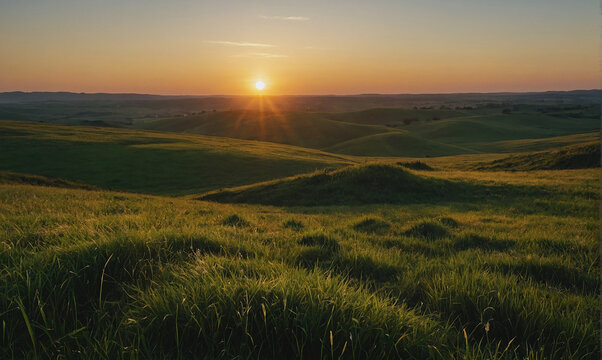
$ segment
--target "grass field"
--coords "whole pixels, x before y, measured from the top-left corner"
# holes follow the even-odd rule
[[[359,96],[355,105],[350,97],[285,98],[286,110],[266,117],[249,109],[231,110],[232,99],[131,100],[123,110],[96,116],[91,113],[124,103],[45,103],[0,105],[0,112],[42,116],[45,108],[56,121],[81,125],[81,112],[112,127],[73,126],[0,120],[0,358],[118,359],[277,359],[591,359],[600,358],[600,154],[598,108],[583,105],[577,97],[551,103],[557,93],[530,96],[534,103],[512,103],[512,95],[415,96],[405,108],[396,107],[398,97]],[[220,106],[219,111],[172,117],[208,104]],[[116,126],[121,111],[131,114],[133,121]],[[150,119],[149,111],[166,111],[166,118]],[[503,96],[509,104],[481,104]],[[60,121],[60,112],[67,107],[73,117]]]
[[[2,357],[45,356],[100,358],[186,357],[202,353],[211,358],[297,357],[312,358],[543,358],[588,359],[599,355],[598,289],[599,285],[598,170],[537,171],[527,182],[522,173],[504,173],[503,177],[477,172],[402,171],[404,175],[430,181],[464,182],[485,187],[499,186],[504,192],[503,203],[494,193],[475,202],[449,197],[424,203],[362,204],[312,207],[267,207],[259,205],[229,205],[188,199],[12,184],[0,185],[1,249]],[[508,196],[518,188],[549,192],[538,199]]]

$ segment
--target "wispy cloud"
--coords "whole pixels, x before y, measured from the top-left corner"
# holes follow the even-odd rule
[[[244,42],[222,41],[204,41],[207,43],[211,44],[227,46],[248,47],[262,47],[267,48],[274,47],[274,45],[261,43]]]
[[[277,20],[297,21],[309,21],[310,19],[309,17],[299,16],[272,16],[260,15],[260,18],[264,19]]]
[[[235,57],[247,57],[266,58],[283,58],[288,57],[287,55],[270,53],[259,52],[255,52],[253,53],[247,53],[235,55]]]

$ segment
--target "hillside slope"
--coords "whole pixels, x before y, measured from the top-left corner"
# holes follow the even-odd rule
[[[537,113],[525,113],[505,115],[500,114],[482,115],[454,118],[437,121],[413,123],[406,128],[410,133],[426,138],[446,143],[460,145],[473,148],[480,151],[497,152],[497,148],[488,145],[495,142],[524,139],[541,139],[545,138],[578,134],[594,131],[599,131],[600,127],[599,119],[586,118],[582,119],[561,118]]]
[[[474,165],[472,169],[481,170],[509,170],[514,171],[537,170],[581,169],[590,168],[599,168],[601,159],[600,142],[588,142],[588,143],[569,146],[551,150],[510,156],[488,162],[484,162]]]
[[[143,121],[136,123],[135,127],[163,131],[190,133],[283,143],[343,154],[386,157],[391,156],[444,156],[477,153],[522,151],[521,140],[538,141],[539,149],[554,147],[555,143],[546,144],[545,139],[599,131],[599,119],[589,117],[573,118],[552,113],[543,113],[529,107],[516,113],[502,114],[500,108],[484,108],[468,110],[434,109],[371,109],[358,112],[320,113],[305,112],[237,111],[211,112],[185,117]]]
[[[44,176],[89,184],[104,188],[137,192],[177,195],[195,193],[226,187],[242,185],[313,171],[317,169],[339,167],[354,162],[349,158],[308,149],[277,144],[203,136],[161,133],[133,130],[52,125],[24,122],[0,122],[0,170]]]
[[[419,137],[406,132],[396,131],[366,136],[340,143],[322,150],[334,153],[361,156],[388,157],[416,157],[447,156],[463,154],[475,153],[475,151],[460,146],[447,144]]]
[[[387,128],[354,124],[330,120],[317,113],[306,113],[288,112],[284,113],[268,111],[264,112],[254,111],[226,111],[222,112],[212,112],[199,115],[177,118],[163,119],[144,123],[140,126],[145,129],[237,138],[242,139],[266,141],[320,149],[328,147],[344,141],[378,133],[387,132]]]
[[[528,187],[500,185],[494,183],[467,181],[455,179],[445,179],[445,173],[421,172],[410,170],[403,163],[397,164],[372,163],[372,164],[352,166],[330,171],[321,171],[234,188],[212,191],[193,198],[226,203],[244,203],[283,206],[316,206],[382,204],[427,204],[457,202],[469,203],[487,198],[489,202],[507,201],[515,197],[531,197],[544,196],[547,190],[536,186]]]

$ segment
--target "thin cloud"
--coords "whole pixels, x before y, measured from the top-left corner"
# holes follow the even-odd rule
[[[222,41],[206,41],[206,43],[218,45],[228,46],[247,47],[266,47],[264,48],[274,47],[274,45],[261,43],[242,42]]]
[[[278,20],[297,21],[309,21],[310,19],[309,17],[297,16],[272,16],[260,15],[260,18],[265,19],[274,20]]]
[[[235,57],[250,57],[269,58],[283,58],[288,57],[287,55],[270,53],[259,52],[256,52],[252,53],[247,53],[243,54],[235,55]]]

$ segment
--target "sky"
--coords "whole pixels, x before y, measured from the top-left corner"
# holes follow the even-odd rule
[[[219,94],[254,94],[257,80],[265,82],[265,94],[449,93],[589,89],[600,87],[600,2],[592,0],[345,0],[266,1],[132,0],[0,0],[0,91],[59,91],[206,95]]]

